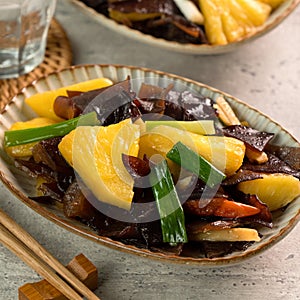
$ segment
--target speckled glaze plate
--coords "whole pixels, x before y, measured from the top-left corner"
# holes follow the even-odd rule
[[[15,121],[26,120],[35,116],[24,103],[25,98],[36,93],[58,88],[82,81],[105,76],[115,82],[125,80],[129,74],[132,79],[151,78],[153,84],[159,85],[161,81],[170,80],[176,85],[184,86],[215,100],[219,95],[223,95],[231,105],[241,120],[247,120],[251,126],[258,129],[275,133],[273,144],[300,147],[299,142],[281,126],[259,111],[243,102],[218,90],[195,81],[175,75],[153,70],[137,67],[117,65],[85,65],[67,68],[60,72],[51,74],[34,82],[13,98],[6,106],[0,115],[0,138],[2,142],[4,133]],[[186,264],[196,264],[200,266],[220,266],[240,262],[259,253],[280,241],[296,224],[300,217],[300,196],[289,204],[285,211],[274,215],[274,225],[272,229],[264,228],[260,230],[263,236],[260,242],[256,242],[244,251],[232,253],[224,257],[211,259],[205,258],[181,257],[158,253],[128,245],[98,235],[88,227],[75,220],[66,218],[61,209],[55,206],[40,204],[28,198],[29,195],[34,195],[35,183],[15,167],[12,159],[8,157],[1,142],[0,151],[0,177],[8,189],[27,205],[41,215],[61,226],[75,233],[83,236],[101,244],[115,249],[148,258]]]
[[[250,35],[246,36],[241,40],[237,42],[226,44],[228,45],[206,45],[184,44],[159,38],[156,38],[150,35],[144,34],[137,30],[132,29],[124,25],[116,23],[114,20],[108,18],[89,7],[79,0],[69,0],[78,7],[92,19],[98,22],[102,25],[125,36],[139,41],[143,43],[148,44],[169,50],[170,51],[179,52],[189,54],[204,55],[219,54],[233,51],[243,45],[248,43],[265,34],[280,24],[297,6],[300,2],[300,0],[287,0],[280,5],[276,10],[274,10],[263,26],[259,27],[257,31]]]

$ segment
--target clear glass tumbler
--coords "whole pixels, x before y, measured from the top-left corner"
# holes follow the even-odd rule
[[[48,31],[56,6],[56,0],[0,0],[0,78],[9,78],[18,77],[31,71],[42,62],[44,58]]]

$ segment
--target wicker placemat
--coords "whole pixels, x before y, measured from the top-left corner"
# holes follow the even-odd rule
[[[40,77],[63,68],[71,65],[72,61],[72,52],[70,44],[66,34],[64,30],[57,20],[53,19],[50,26],[47,40],[47,44],[45,56],[44,60],[41,64],[28,74],[20,76],[19,78],[8,79],[0,80],[0,109],[2,109],[9,100],[19,91],[34,80]]]

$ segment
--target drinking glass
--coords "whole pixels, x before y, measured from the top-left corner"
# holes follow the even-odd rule
[[[7,78],[18,77],[23,74],[30,72],[43,61],[45,53],[48,31],[56,6],[56,0],[0,0],[0,78]]]

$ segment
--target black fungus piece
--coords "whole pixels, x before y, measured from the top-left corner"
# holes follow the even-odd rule
[[[92,100],[106,89],[106,87],[89,91],[83,93],[75,94],[71,93],[68,97],[66,96],[59,96],[55,99],[53,108],[56,115],[62,118],[67,119],[71,119],[77,117],[82,114],[85,109],[92,101]]]
[[[121,13],[134,13],[139,14],[142,16],[144,14],[156,13],[161,14],[172,15],[174,11],[174,4],[172,0],[163,0],[165,1],[157,0],[151,0],[153,1],[145,0],[141,0],[137,1],[133,0],[128,0],[126,1],[108,1],[109,6],[109,10],[117,11]]]
[[[165,103],[166,101],[162,99],[150,98],[147,98],[143,99],[138,99],[134,102],[137,106],[143,115],[144,114],[153,114],[153,116],[151,117],[157,118],[161,118],[161,116],[156,116],[159,115],[163,115],[165,110]]]
[[[222,257],[231,253],[235,251],[244,251],[254,242],[212,242],[206,241],[201,243],[205,254],[205,257],[212,259],[213,258]]]
[[[136,223],[130,223],[117,220],[111,218],[104,215],[100,213],[98,213],[96,217],[92,220],[90,222],[90,226],[91,226],[97,230],[99,235],[119,240],[122,239],[139,239],[141,238]]]
[[[142,83],[138,93],[137,97],[141,99],[164,99],[165,97],[165,89],[160,87],[156,85],[146,84],[147,83]]]
[[[183,120],[183,112],[184,112],[183,108],[179,103],[181,95],[181,93],[173,90],[171,90],[167,93],[166,98],[164,114],[172,119],[180,121]]]
[[[120,109],[126,110],[122,106],[131,102],[135,98],[135,93],[131,91],[131,86],[129,78],[114,85],[92,90],[85,92],[81,93],[75,92],[75,94],[71,93],[71,97],[60,96],[55,99],[54,106],[54,110],[56,114],[62,118],[71,119],[80,115],[84,113],[88,113],[94,111],[98,113],[99,118],[102,122],[117,110]]]
[[[183,120],[186,121],[198,120],[211,119],[216,119],[216,112],[214,108],[213,109],[213,104],[214,104],[212,99],[199,95],[200,96],[195,96],[194,94],[189,91],[185,91],[181,93],[180,104],[182,107],[184,112],[183,115]]]
[[[64,213],[67,217],[74,218],[78,217],[85,220],[90,220],[94,218],[96,214],[96,212],[95,208],[91,205],[82,192],[78,183],[75,179],[69,186],[63,197],[63,209]]]
[[[181,93],[172,89],[170,89],[167,94],[166,96],[166,100],[171,103],[173,103],[179,105],[180,103]]]
[[[60,142],[62,138],[60,137],[55,137],[45,140],[43,140],[38,143],[34,146],[32,150],[33,158],[36,163],[41,163],[53,170],[53,171],[60,172],[67,174],[73,174],[73,169],[67,163],[63,157],[58,149],[58,145]]]
[[[167,101],[165,101],[165,106],[164,115],[169,117],[170,118],[175,120],[180,121],[183,119],[183,112],[184,114],[183,108],[179,105],[175,103]]]
[[[249,170],[241,168],[241,169],[238,170],[238,172],[231,176],[224,179],[222,183],[222,186],[232,186],[244,181],[247,181],[256,179],[261,178],[263,177],[261,173],[259,172],[254,172],[253,170]]]
[[[126,119],[131,118],[134,120],[138,118],[142,115],[138,108],[135,104],[134,102],[128,102],[118,107],[107,117],[102,117],[102,125],[105,126],[113,124],[116,124]]]
[[[123,24],[150,35],[167,40],[174,41],[181,43],[207,44],[208,42],[202,26],[199,26],[185,19],[173,1],[169,0],[160,1],[160,0],[151,1],[145,0],[137,1],[123,0],[119,1],[85,0],[80,0],[87,5],[93,8],[98,12],[108,17],[110,12],[124,13],[122,20]],[[126,18],[126,13],[131,13],[140,14],[142,19],[143,14],[154,14],[153,18],[140,21],[134,21]]]
[[[300,171],[298,171],[292,168],[286,163],[274,155],[268,153],[268,160],[266,163],[262,164],[251,164],[251,163],[247,161],[243,163],[242,169],[245,170],[249,170],[254,172],[275,173],[285,173],[296,177],[300,179]]]
[[[128,92],[124,89],[122,85],[115,85],[105,91],[94,98],[85,109],[84,113],[88,113],[94,111],[97,113],[97,116],[100,121],[102,125],[107,126],[105,125],[115,124],[127,118],[132,116],[136,117],[140,114],[139,110],[133,102],[134,98],[132,93]]]
[[[100,11],[105,12],[103,11],[107,10],[108,5],[108,1],[106,0],[80,0],[88,6],[93,8],[97,10],[98,11]]]
[[[49,180],[56,180],[57,178],[57,172],[54,171],[50,168],[42,164],[37,164],[32,158],[29,160],[15,159],[14,163],[16,167],[24,172],[29,176],[32,177],[36,177],[41,176],[45,178],[49,178]]]
[[[162,234],[160,221],[152,221],[154,222],[142,223],[138,224],[138,229],[142,238],[147,246],[147,248],[154,245],[159,245],[163,243],[163,239]]]
[[[164,16],[158,19],[152,19],[144,21],[132,23],[132,28],[140,31],[145,34],[151,35],[157,38],[162,38],[168,41],[175,41],[184,44],[188,43],[197,44],[203,44],[208,42],[206,38],[202,27],[198,26],[200,30],[197,37],[191,35],[187,33],[178,27],[178,22],[175,26],[174,18]]]
[[[208,258],[212,259],[214,258],[223,257],[233,252],[238,251],[244,251],[254,242],[218,242],[208,241],[198,242],[188,241],[190,243],[184,244],[181,256],[191,257],[198,258]]]
[[[266,151],[276,156],[280,159],[286,163],[292,168],[295,170],[300,171],[300,147],[294,147],[280,146],[269,144],[266,147]]]
[[[206,220],[197,220],[187,224],[186,227],[187,233],[193,235],[193,234],[204,233],[208,231],[216,231],[224,229],[228,229],[236,227],[241,225],[241,222],[237,220],[217,220],[210,222]]]
[[[267,227],[272,228],[273,226],[273,217],[271,212],[266,204],[261,201],[260,200],[256,195],[247,195],[241,192],[238,192],[239,196],[238,197],[239,201],[245,204],[253,206],[261,210],[258,214],[241,219],[240,221],[246,224],[252,225],[256,223]]]
[[[274,134],[257,130],[246,126],[240,125],[231,125],[233,126],[228,126],[223,129],[223,132],[225,136],[233,137],[238,139],[244,142],[253,148],[259,151],[263,151],[265,147],[272,138],[273,138]]]
[[[166,243],[163,243],[163,244],[156,246],[150,246],[150,250],[155,252],[162,253],[162,254],[170,256],[170,255],[175,256],[179,256],[182,252],[184,244],[183,243],[179,243],[175,245],[170,245]]]
[[[228,196],[222,188],[221,186],[212,188],[209,187],[201,180],[195,175],[192,175],[191,179],[190,180],[190,185],[186,186],[187,185],[181,186],[181,184],[176,184],[176,186],[177,192],[181,200],[182,199],[191,200],[198,199],[202,199],[203,203],[203,204],[207,205],[209,203],[209,199],[211,199],[214,197],[228,197]]]
[[[166,18],[170,18],[170,22],[179,29],[186,33],[186,34],[190,36],[198,39],[203,43],[207,43],[207,40],[205,35],[204,32],[201,27],[191,22],[184,17],[180,15],[172,15],[174,16],[169,16]]]
[[[52,182],[46,182],[41,184],[38,188],[38,189],[45,197],[49,197],[54,200],[59,202],[63,202],[63,198],[65,193],[65,191],[61,189],[59,184],[55,181],[50,181]]]
[[[57,203],[58,203],[56,199],[52,198],[49,196],[31,196],[28,198],[35,201],[35,202],[47,205],[57,205]]]
[[[232,186],[244,181],[252,180],[262,178],[264,173],[283,173],[291,175],[296,177],[300,179],[300,171],[295,170],[286,163],[274,155],[268,153],[268,162],[261,164],[253,164],[248,161],[244,161],[243,165],[238,171],[238,172],[231,176],[224,179],[221,186]]]
[[[132,156],[124,154],[122,154],[122,160],[125,167],[128,172],[134,180],[136,186],[143,187],[149,186],[148,178],[144,176],[146,176],[150,173],[151,169],[150,170],[149,162],[146,158],[143,160],[137,157]]]

